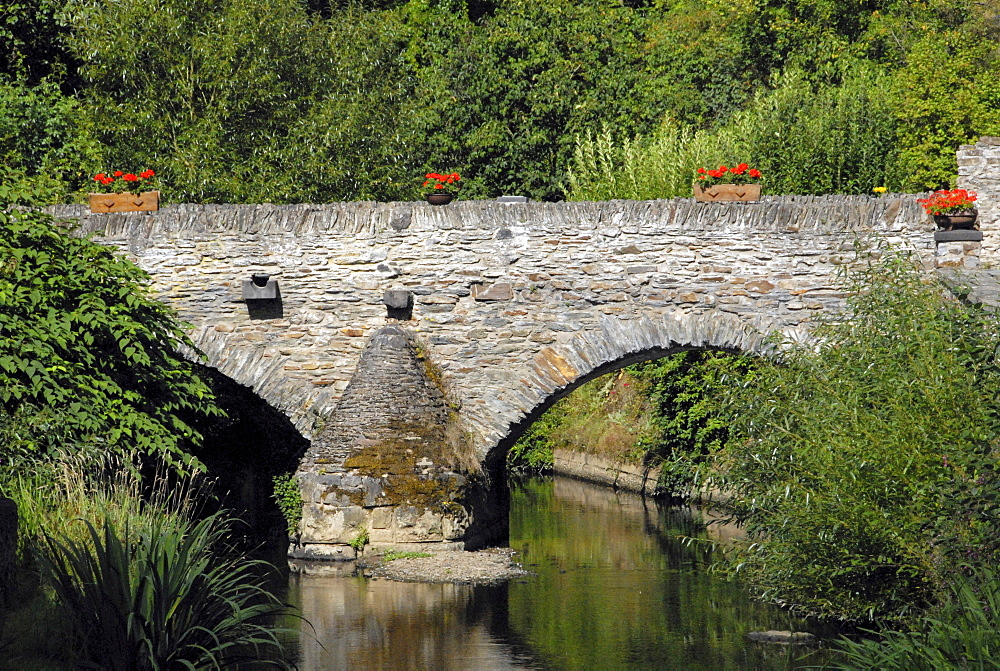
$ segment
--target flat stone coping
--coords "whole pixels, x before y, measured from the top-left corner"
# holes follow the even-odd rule
[[[982,231],[974,230],[953,230],[951,231],[935,231],[934,236],[935,242],[983,241],[983,235]]]

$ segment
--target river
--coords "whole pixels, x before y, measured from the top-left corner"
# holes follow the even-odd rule
[[[805,649],[753,643],[746,639],[747,632],[772,629],[817,630],[782,610],[753,601],[742,587],[708,571],[714,551],[698,510],[660,505],[639,496],[570,479],[557,477],[528,479],[512,485],[510,545],[519,552],[519,561],[535,575],[494,586],[407,583],[352,577],[290,575],[287,598],[309,623],[287,641],[301,670],[308,671],[343,669],[789,669],[824,662],[815,655],[800,661]]]

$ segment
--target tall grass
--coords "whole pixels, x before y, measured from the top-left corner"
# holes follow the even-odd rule
[[[130,529],[117,530],[113,519],[104,518],[102,532],[87,522],[88,540],[56,539],[46,533],[46,550],[42,555],[44,567],[76,635],[80,652],[76,664],[113,671],[137,671],[166,668],[230,668],[242,660],[259,660],[282,650],[274,631],[261,621],[284,607],[261,583],[262,562],[229,557],[219,552],[225,536],[227,521],[217,513],[195,524],[180,518],[160,518],[141,530],[134,541]]]
[[[798,71],[789,70],[772,80],[769,88],[762,88],[747,107],[712,129],[691,129],[668,117],[650,137],[618,137],[607,127],[601,134],[580,136],[568,174],[567,187],[569,200],[645,199],[689,197],[695,169],[745,161],[762,171],[765,194],[870,193],[874,187],[900,188],[906,177],[899,163],[896,139],[896,125],[884,75],[867,65],[845,66],[839,77],[817,81]]]
[[[568,192],[571,200],[652,199],[691,196],[692,177],[697,167],[718,165],[740,155],[741,140],[735,128],[724,128],[717,131],[695,131],[667,117],[650,138],[618,138],[607,127],[597,136],[589,134],[577,139],[572,166],[568,171]]]
[[[843,660],[834,667],[840,669],[878,669],[886,671],[938,671],[944,669],[1000,669],[1000,580],[992,570],[982,569],[967,577],[962,577],[952,584],[949,597],[935,615],[922,618],[913,630],[903,631],[895,630],[879,633],[878,638],[858,641],[843,639],[838,646]]]
[[[19,563],[30,568],[36,561],[44,576],[40,586],[20,585],[28,606],[15,613],[0,613],[0,648],[27,668],[46,664],[108,669],[218,668],[263,656],[279,660],[282,653],[273,629],[261,621],[284,607],[262,585],[268,564],[244,559],[222,545],[231,521],[217,514],[194,522],[209,485],[197,478],[181,478],[162,468],[149,481],[140,475],[140,465],[112,456],[96,459],[76,456],[21,464],[17,471],[4,474],[3,492],[18,503],[21,526]],[[20,623],[23,618],[35,618],[33,625]],[[37,632],[54,632],[59,636],[39,636]]]
[[[100,529],[106,519],[120,529],[140,529],[148,526],[162,517],[188,518],[197,511],[199,497],[207,492],[209,484],[197,476],[178,477],[163,468],[157,470],[152,483],[144,483],[138,462],[127,463],[118,455],[106,455],[97,459],[74,454],[51,461],[36,461],[32,465],[7,472],[2,479],[2,491],[17,503],[19,518],[19,559],[27,560],[27,549],[41,544],[44,534],[81,540],[88,538],[83,520]]]

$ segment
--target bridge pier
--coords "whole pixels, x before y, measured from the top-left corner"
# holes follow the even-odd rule
[[[504,497],[473,457],[458,423],[457,408],[449,399],[440,375],[408,328],[389,326],[376,330],[363,352],[356,370],[336,408],[315,437],[296,474],[303,500],[303,514],[298,537],[288,551],[293,560],[350,560],[356,555],[352,546],[367,540],[373,548],[460,549],[506,538],[507,510],[499,499]]]

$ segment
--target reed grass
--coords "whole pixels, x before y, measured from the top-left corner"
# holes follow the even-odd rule
[[[952,584],[949,598],[935,615],[922,618],[913,630],[904,631],[894,630],[877,634],[877,638],[856,641],[844,638],[837,645],[843,659],[833,668],[844,669],[880,669],[888,671],[938,671],[944,669],[1000,669],[1000,579],[991,569],[981,569],[959,579]]]
[[[143,529],[161,516],[189,518],[198,510],[199,502],[210,490],[211,484],[200,476],[176,476],[163,467],[157,469],[151,483],[143,481],[138,461],[126,461],[121,455],[109,454],[95,458],[78,455],[65,455],[51,461],[38,461],[30,468],[23,468],[7,473],[2,483],[3,492],[17,503],[20,528],[18,554],[22,563],[28,560],[29,548],[39,546],[45,534],[82,541],[88,538],[84,521],[100,529],[106,519],[120,529]]]
[[[88,540],[58,539],[47,534],[42,563],[76,635],[78,665],[115,671],[139,671],[170,668],[231,668],[239,663],[281,656],[282,647],[274,630],[264,620],[284,609],[280,601],[262,586],[265,562],[229,557],[221,552],[230,521],[217,513],[195,523],[176,517],[160,517],[141,530],[117,528],[110,516],[104,519],[101,531],[87,521]]]

